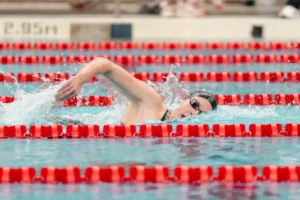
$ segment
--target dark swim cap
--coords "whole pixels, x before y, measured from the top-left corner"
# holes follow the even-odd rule
[[[212,110],[215,110],[217,107],[218,103],[216,97],[211,93],[204,91],[196,91],[198,92],[194,92],[190,94],[190,97],[201,97],[207,99],[210,103],[212,107]]]

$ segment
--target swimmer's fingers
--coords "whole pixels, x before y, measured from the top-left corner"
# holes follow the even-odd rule
[[[56,99],[61,101],[64,100],[66,99],[64,98],[70,98],[67,96],[74,93],[78,93],[76,92],[76,88],[70,84],[69,85],[60,91],[56,94]]]
[[[63,89],[57,92],[56,96],[55,96],[57,100],[61,100],[63,96],[67,93],[69,92],[67,91],[71,91],[71,87],[69,86],[68,86]]]
[[[55,100],[62,101],[71,98],[75,97],[76,96],[80,93],[81,87],[82,85],[72,77],[68,82],[59,89],[55,97],[57,99]]]
[[[68,88],[70,84],[66,84],[62,86],[57,92],[55,96],[56,100],[60,100],[62,95],[68,91],[69,89]]]
[[[59,93],[64,90],[68,87],[70,86],[70,82],[68,82],[65,84],[60,88],[58,88],[60,89],[56,92]]]
[[[69,99],[73,97],[77,96],[76,90],[68,90],[68,91],[64,93],[60,96],[59,95],[59,100],[63,101],[64,100]]]

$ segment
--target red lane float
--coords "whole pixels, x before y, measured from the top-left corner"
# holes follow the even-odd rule
[[[110,183],[121,183],[124,181],[125,177],[125,171],[124,167],[120,166],[101,167],[97,166],[92,166],[94,167],[89,167],[85,169],[85,176],[88,183],[97,183],[101,182]]]
[[[207,75],[206,80],[208,81],[217,82],[230,81],[231,79],[231,74],[228,72],[208,72]]]
[[[141,48],[147,50],[156,50],[161,49],[161,44],[157,42],[144,42],[141,44]]]
[[[61,82],[69,79],[70,77],[71,76],[67,73],[47,73],[45,74],[45,78],[46,78],[48,82],[53,83]]]
[[[10,65],[11,64],[15,64],[15,59],[16,61],[15,56],[11,55],[7,55],[9,56],[0,56],[0,64],[2,65],[6,64]]]
[[[135,136],[137,132],[137,127],[133,125],[120,125],[122,126],[114,125],[104,125],[103,128],[103,133],[104,137],[113,138],[117,137],[124,138],[130,138]]]
[[[242,183],[255,182],[257,179],[258,170],[256,166],[244,166],[240,167],[232,166],[220,166],[218,170],[218,174],[216,178],[218,181],[227,182],[240,182]]]
[[[280,105],[300,105],[300,94],[275,94],[274,98],[275,104]]]
[[[298,72],[292,71],[294,72],[289,72],[288,71],[286,80],[292,82],[299,82],[300,80],[300,72]]]
[[[50,42],[37,42],[35,43],[34,44],[34,49],[37,50],[53,50],[53,44]]]
[[[84,106],[88,103],[87,102],[85,97],[81,98],[73,97],[73,98],[65,100],[63,104],[65,108],[66,107],[80,106]]]
[[[137,127],[134,125],[120,125],[122,126],[114,125],[104,125],[103,128],[103,133],[104,137],[113,138],[117,137],[124,138],[130,138],[136,136],[137,131]]]
[[[58,184],[56,183],[70,184],[81,183],[83,180],[81,176],[81,172],[79,167],[76,167],[70,166],[68,167],[63,168],[51,167],[45,167],[41,168],[41,179],[42,183],[49,184]]]
[[[172,64],[179,64],[183,62],[181,55],[163,55],[161,59],[161,63],[164,64],[169,64],[167,65]]]
[[[114,62],[120,65],[126,66],[127,67],[131,67],[135,66],[136,63],[135,58],[133,55],[116,55],[114,58]]]
[[[25,125],[6,126],[1,126],[0,124],[0,138],[23,138],[25,137],[27,133],[27,129]]]
[[[285,131],[286,135],[284,136],[300,136],[300,124],[286,124],[285,129]]]
[[[245,49],[245,44],[242,42],[228,42],[226,45],[226,49],[231,50],[240,50]]]
[[[249,54],[244,55],[236,54],[237,55],[233,55],[232,59],[232,63],[237,64],[252,64],[254,62],[254,58],[253,55]]]
[[[205,55],[186,55],[185,62],[185,64],[204,64],[208,61],[207,60]]]
[[[269,105],[273,104],[272,95],[270,94],[245,94],[244,97],[242,104],[247,105]]]
[[[96,49],[96,44],[93,42],[79,42],[78,44],[77,42],[77,46],[76,44],[78,50],[87,50],[92,51]]]
[[[1,82],[8,83],[12,83],[16,81],[14,80],[16,80],[13,72],[7,72],[9,73],[1,74],[0,72],[0,84]]]
[[[34,178],[36,174],[36,170],[34,168],[30,167],[15,168],[5,167],[0,167],[0,183],[4,184],[13,183],[26,183],[24,184],[32,183],[34,182]]]
[[[99,136],[100,132],[100,127],[97,125],[67,125],[66,128],[66,134],[68,138],[94,138]]]
[[[277,56],[274,54],[268,55],[260,54],[256,56],[256,62],[259,63],[276,63],[277,61]]]
[[[30,137],[35,139],[48,138],[52,139],[57,138],[63,137],[62,136],[63,132],[63,128],[62,125],[53,125],[49,126],[37,125],[33,125],[29,127],[29,134],[27,134],[27,137]]]
[[[169,124],[157,125],[144,124],[140,126],[140,132],[142,137],[171,137],[173,134],[173,130],[172,125]],[[176,135],[177,134],[173,135],[176,136]]]
[[[264,181],[275,182],[299,182],[300,180],[300,166],[286,166],[282,167],[280,166],[265,166],[262,171],[263,173],[263,179]]]
[[[25,125],[7,126],[0,126],[0,138],[30,138],[34,139],[49,138],[124,138],[157,137],[161,138],[182,137],[294,137],[300,137],[300,125],[289,123],[285,125],[279,124],[250,124],[248,127],[244,124],[215,124],[210,127],[206,124],[188,125],[190,124],[179,124],[173,127],[172,124],[153,125],[151,124],[143,124],[139,126],[131,125],[104,125],[102,129],[97,125],[76,125],[68,124],[65,129],[60,125],[42,126],[44,125],[33,125],[27,128]]]
[[[58,50],[73,50],[74,46],[75,45],[71,42],[57,42],[55,45],[55,49]]]
[[[281,82],[284,81],[284,73],[282,72],[262,72],[260,75],[260,80],[263,81],[277,82]]]
[[[5,103],[11,103],[15,101],[15,97],[11,96],[0,96],[0,102]]]
[[[111,106],[113,102],[113,97],[111,96],[90,96],[88,100],[88,106]]]
[[[58,55],[54,56],[46,55],[47,56],[43,56],[42,59],[43,64],[50,65],[59,65],[63,64],[63,60],[62,56]]]
[[[291,49],[296,50],[300,49],[300,42],[293,41],[290,43]]]
[[[66,60],[67,64],[76,64],[78,63],[83,64],[88,62],[87,59],[87,57],[83,55],[78,56],[70,55],[66,57]]]
[[[182,72],[181,74],[180,72],[179,81],[186,82],[202,82],[204,79],[204,74],[201,72],[190,73],[188,72]]]
[[[100,42],[98,45],[99,50],[115,50],[117,47],[117,43],[114,41],[110,41],[112,42]]]
[[[187,124],[180,124],[176,126],[176,136],[181,137],[207,137],[211,136],[211,132],[209,132],[209,125],[207,124],[189,125]]]
[[[212,64],[228,64],[230,62],[230,58],[229,55],[224,54],[222,55],[210,55],[209,58],[209,63]]]
[[[211,166],[190,167],[188,166],[182,165],[180,166],[176,166],[174,170],[174,173],[175,181],[182,184],[192,184],[205,182],[212,181],[213,169]]]
[[[254,56],[250,54],[240,55],[242,54],[229,55],[225,54],[221,55],[215,55],[215,54],[207,56],[199,54],[198,55],[190,54],[186,55],[184,59],[181,55],[169,55],[167,54],[160,56],[154,54],[152,55],[140,55],[136,56],[130,55],[115,55],[112,60],[118,64],[124,66],[135,67],[145,65],[155,65],[164,64],[162,65],[179,64],[193,65],[200,64],[214,65],[243,64],[283,64],[299,64],[300,60],[300,56],[296,54],[282,54],[278,56],[274,54],[259,54],[254,57]],[[73,64],[77,62],[87,62],[97,57],[104,57],[108,59],[111,59],[109,55],[95,55],[90,57],[90,60],[87,59],[85,55],[67,55],[65,61],[61,55],[57,55],[53,56],[47,55],[41,57],[34,55],[30,56],[26,55],[22,55],[17,57],[9,55],[7,56],[0,56],[0,64],[6,65],[7,64],[21,64],[34,65],[42,63],[45,64],[57,65],[58,64],[65,64],[69,65]]]
[[[158,64],[159,60],[157,55],[139,55],[138,57],[138,61],[139,65],[149,65]]]
[[[27,42],[14,42],[12,45],[13,50],[30,50],[31,48],[31,43]]]
[[[40,73],[19,73],[17,79],[19,83],[34,82],[41,82],[42,80],[42,74]]]
[[[134,42],[123,41],[119,44],[119,48],[122,49],[129,50],[134,49],[138,49],[138,43]]]
[[[145,166],[135,166],[130,168],[130,176],[131,182],[136,183],[145,183],[149,182],[154,183],[165,183],[168,181],[169,175],[169,169],[168,167],[160,166],[149,167]]]
[[[224,95],[218,94],[216,95],[215,96],[217,100],[219,105],[237,105],[241,104],[242,100],[241,102],[241,95],[237,94]]]
[[[230,125],[222,124],[215,124],[212,129],[216,136],[223,137],[243,137],[250,136],[250,133],[246,131],[246,126],[243,124],[234,124]]]
[[[29,64],[27,65],[34,64],[39,64],[40,60],[39,62],[39,56],[34,55],[32,56],[19,56],[18,59],[18,64]]]
[[[8,50],[10,47],[10,43],[6,42],[1,42],[0,45],[0,50]]]
[[[259,80],[258,77],[258,76],[257,72],[234,72],[233,77],[233,81],[240,82],[250,82],[250,81],[254,82]]]
[[[288,49],[288,44],[285,42],[270,42],[269,45],[269,49],[272,50],[276,51],[281,50]]]
[[[294,63],[292,64],[299,63],[300,61],[300,56],[296,54],[290,55],[286,54],[282,54],[281,56],[280,54],[280,61],[283,63]]]
[[[242,166],[234,166],[228,165],[217,167],[215,171],[212,166],[197,166],[193,167],[184,165],[178,165],[173,168],[165,166],[138,166],[132,166],[128,169],[122,166],[109,166],[105,167],[93,166],[82,169],[76,166],[58,167],[51,166],[42,167],[39,171],[32,167],[22,167],[18,168],[4,167],[0,167],[0,184],[12,184],[16,183],[25,184],[77,184],[88,183],[92,184],[99,183],[119,183],[123,184],[126,183],[145,184],[149,183],[168,184],[176,183],[181,184],[198,184],[212,182],[241,183],[268,182],[266,183],[279,182],[300,182],[300,166],[277,166],[275,165],[263,166],[260,171],[257,166],[246,165]]]
[[[169,75],[169,73],[167,72],[154,72],[153,75],[152,81],[157,82],[165,82],[167,79]],[[172,74],[176,76],[176,73],[172,73]]]
[[[247,47],[249,50],[263,50],[267,49],[266,45],[267,46],[265,42],[248,42]]]
[[[162,48],[166,50],[177,50],[181,49],[182,45],[181,47],[181,43],[177,42],[163,42]]]
[[[220,42],[206,42],[205,45],[206,48],[210,50],[219,50],[224,49],[224,43]]]
[[[189,50],[199,50],[203,48],[203,47],[202,43],[196,42],[185,42],[184,45],[184,49]]]
[[[280,135],[282,131],[282,125],[280,124],[250,124],[249,127],[249,132],[250,132],[252,137],[276,137],[280,136]]]

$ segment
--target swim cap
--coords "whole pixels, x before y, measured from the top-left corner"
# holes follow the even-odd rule
[[[189,95],[192,97],[201,97],[207,99],[211,105],[213,110],[215,110],[217,107],[218,103],[216,97],[211,93],[204,91],[196,91],[198,92],[194,92]]]

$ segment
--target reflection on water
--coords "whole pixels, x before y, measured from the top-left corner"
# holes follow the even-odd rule
[[[148,200],[157,199],[208,199],[241,200],[272,199],[297,199],[300,194],[300,183],[289,184],[291,183],[262,183],[242,184],[220,183],[216,183],[200,184],[196,185],[158,184],[100,184],[56,185],[0,185],[0,199],[29,199],[33,200],[46,199],[54,199],[58,200],[73,199],[129,199],[127,200],[136,199]]]
[[[217,167],[221,165],[255,165],[259,167],[267,165],[298,165],[300,162],[300,158],[296,156],[299,152],[300,140],[293,138],[224,138],[179,138],[161,139],[157,138],[137,139],[105,139],[85,139],[37,140],[0,140],[0,149],[1,165],[6,166],[18,167],[23,166],[32,166],[38,169],[43,166],[63,166],[74,165],[83,168],[94,165],[122,165],[126,166],[139,165],[164,165],[168,166],[172,169],[176,165],[181,164],[193,166],[206,165]]]

